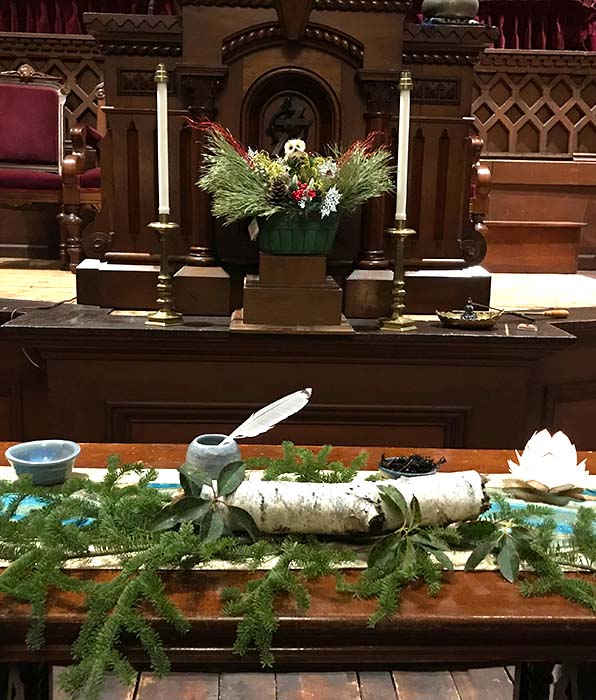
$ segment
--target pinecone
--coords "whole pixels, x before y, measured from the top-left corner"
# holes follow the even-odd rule
[[[272,183],[270,189],[268,197],[269,201],[274,205],[281,204],[287,199],[288,191],[287,186],[285,182],[282,178],[275,178]]]

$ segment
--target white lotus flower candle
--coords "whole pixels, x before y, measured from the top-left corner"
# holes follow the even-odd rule
[[[585,468],[586,460],[578,464],[576,447],[563,432],[558,432],[552,435],[545,429],[539,432],[535,432],[526,445],[522,453],[516,452],[518,464],[508,459],[510,472],[515,479],[525,482],[531,487],[539,490],[557,493],[584,488],[587,484],[589,473]]]

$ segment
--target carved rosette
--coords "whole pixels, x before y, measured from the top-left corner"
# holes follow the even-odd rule
[[[198,121],[208,120],[212,121],[216,119],[218,112],[216,104],[217,96],[227,76],[227,70],[226,66],[202,68],[195,68],[178,66],[181,87],[188,100],[188,110],[193,120]]]

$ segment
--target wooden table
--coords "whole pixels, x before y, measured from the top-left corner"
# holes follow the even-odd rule
[[[430,598],[422,587],[406,591],[399,616],[370,630],[366,622],[375,608],[375,601],[360,601],[336,594],[334,580],[328,577],[310,585],[311,608],[302,613],[289,603],[279,605],[280,627],[274,638],[278,671],[307,670],[387,670],[431,664],[449,666],[499,666],[524,662],[571,663],[596,661],[596,619],[588,610],[557,597],[523,600],[517,589],[493,572],[453,573],[437,598]],[[171,597],[191,622],[191,631],[182,638],[158,620],[154,620],[177,666],[192,666],[194,670],[224,671],[259,670],[254,657],[238,658],[231,652],[237,621],[221,615],[220,591],[227,585],[242,585],[250,576],[249,572],[164,572],[164,579]],[[70,648],[85,614],[80,597],[63,593],[49,600],[46,645],[40,652],[27,651],[24,641],[29,611],[28,606],[0,595],[0,658],[5,662],[30,661],[68,663]],[[123,461],[141,460],[156,468],[176,467],[184,460],[185,445],[84,444],[77,465],[83,467],[103,467],[108,454],[119,454]],[[507,472],[506,460],[513,455],[508,451],[439,450],[424,449],[424,454],[446,457],[445,471],[475,468],[482,472]],[[416,450],[387,448],[366,448],[373,467],[382,453],[390,455],[411,453]],[[130,659],[141,662],[146,658],[135,640],[123,639]],[[275,453],[279,448],[256,446],[242,446],[243,456]],[[358,453],[360,448],[337,448],[335,455],[347,461]],[[97,571],[79,573],[83,577],[110,578],[114,573]],[[587,452],[588,466],[596,469],[596,456]],[[0,442],[3,451],[8,444]]]

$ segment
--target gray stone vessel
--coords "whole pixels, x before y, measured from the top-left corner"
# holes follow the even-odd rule
[[[210,475],[215,480],[223,467],[230,463],[238,461],[241,459],[239,448],[236,442],[233,440],[223,443],[224,439],[228,436],[221,434],[207,434],[196,437],[190,444],[187,451],[186,460],[187,463],[201,468]]]

